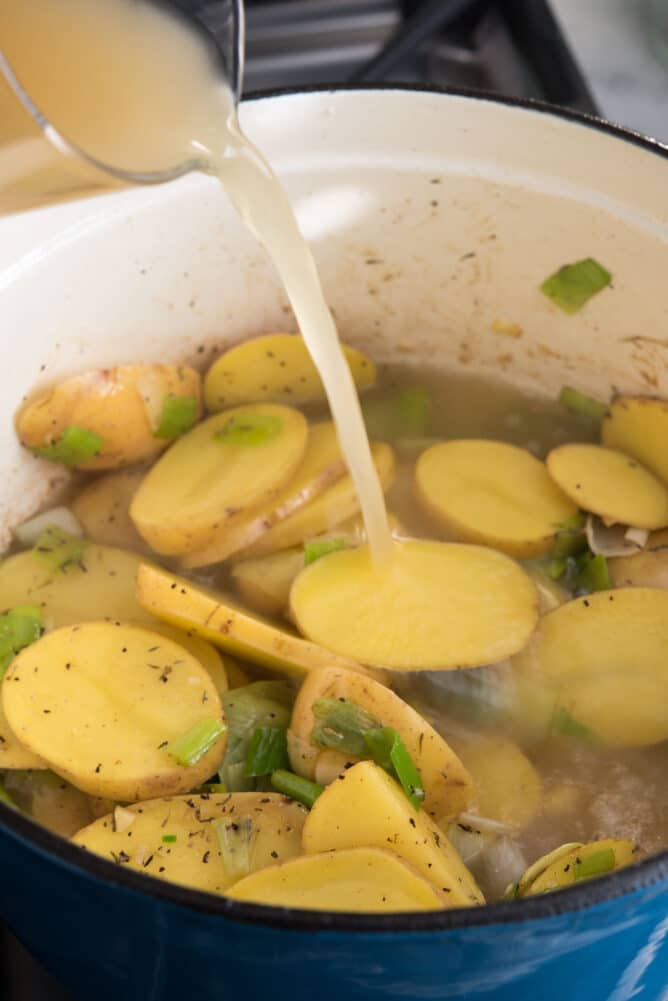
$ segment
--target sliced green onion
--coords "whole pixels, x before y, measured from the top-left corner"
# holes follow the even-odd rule
[[[175,439],[192,428],[196,421],[198,406],[196,396],[167,396],[164,401],[158,425],[154,433],[154,437],[166,439]]]
[[[342,539],[323,539],[305,543],[304,548],[304,565],[307,566],[321,558],[329,554],[346,548],[346,542]]]
[[[567,409],[577,414],[598,422],[602,421],[606,414],[608,408],[599,401],[569,386],[564,386],[561,391],[559,398],[559,403]]]
[[[295,693],[289,683],[282,681],[260,681],[226,692],[222,698],[228,730],[228,740],[225,757],[219,772],[220,781],[228,792],[252,791],[257,789],[261,781],[246,774],[246,764],[250,743],[258,727],[288,728]]]
[[[402,739],[396,730],[386,727],[367,731],[363,736],[375,762],[386,770],[393,773],[399,781],[407,797],[415,809],[419,809],[424,799],[425,793],[420,775]]]
[[[42,532],[32,550],[35,557],[48,566],[52,571],[64,570],[73,565],[81,565],[83,555],[88,545],[87,541],[79,537],[71,535],[56,526],[50,526]]]
[[[323,786],[305,779],[295,774],[285,770],[278,770],[271,775],[271,785],[277,791],[295,800],[310,809],[324,790]]]
[[[595,295],[611,283],[613,275],[592,258],[587,258],[571,264],[565,265],[544,281],[540,289],[551,301],[566,313],[573,314],[577,312]]]
[[[162,836],[162,843],[175,843],[177,840],[177,836],[174,834],[167,834]]]
[[[6,789],[2,783],[0,783],[0,801],[6,805],[14,809],[19,810],[20,808],[17,803],[11,795]]]
[[[76,426],[69,426],[54,443],[33,449],[34,454],[50,461],[73,467],[81,464],[99,455],[104,446],[104,439],[99,435]]]
[[[39,639],[42,634],[42,624],[41,609],[36,605],[17,606],[0,616],[0,679],[2,678],[13,658],[20,650]]]
[[[612,848],[603,849],[586,857],[577,859],[574,866],[574,876],[576,881],[585,879],[604,874],[613,870],[616,864],[615,854]]]
[[[586,546],[585,526],[586,520],[584,514],[578,513],[558,525],[551,553],[551,558],[556,561],[563,560],[583,550]]]
[[[206,718],[199,721],[184,734],[171,742],[167,748],[167,752],[182,766],[193,766],[211,749],[226,730],[226,726],[221,720],[213,718]]]
[[[255,447],[262,445],[275,438],[280,434],[283,424],[281,419],[273,415],[244,414],[243,416],[234,416],[229,419],[223,428],[214,434],[216,439],[226,444],[248,447]]]
[[[369,713],[354,703],[345,699],[323,698],[315,701],[313,705],[313,713],[318,722],[312,731],[311,740],[322,747],[336,749],[357,757],[367,757],[368,747],[365,738],[365,731],[377,730],[381,725],[379,721]]]
[[[595,555],[588,553],[579,561],[579,572],[576,581],[576,589],[580,591],[593,592],[611,589],[611,582],[606,557],[601,554]]]
[[[251,872],[251,846],[255,831],[252,818],[248,817],[241,817],[227,816],[214,822],[214,828],[217,838],[221,855],[227,876],[235,882]]]
[[[245,768],[245,775],[251,777],[260,777],[268,775],[278,770],[284,770],[289,768],[289,760],[287,746],[287,730],[282,727],[261,726],[256,729],[251,738],[246,757]]]
[[[588,743],[593,744],[598,743],[598,739],[594,733],[586,726],[573,717],[569,711],[564,707],[559,707],[554,714],[551,723],[552,732],[562,735],[576,738]]]

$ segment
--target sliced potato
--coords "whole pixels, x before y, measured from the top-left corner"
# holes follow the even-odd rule
[[[46,762],[21,743],[11,729],[3,709],[2,701],[0,697],[0,769],[13,770],[44,769],[48,767]]]
[[[577,507],[552,481],[543,463],[526,450],[504,442],[467,439],[444,442],[427,449],[418,459],[415,472],[417,498],[427,513],[454,539],[487,545],[519,558],[530,558],[544,554],[551,549],[558,526],[577,513]]]
[[[243,659],[281,673],[300,678],[316,667],[333,664],[363,670],[355,662],[339,657],[322,648],[241,609],[225,596],[205,589],[165,571],[146,564],[140,567],[137,577],[137,600],[156,617],[200,636],[226,651]]]
[[[130,514],[140,534],[157,553],[182,554],[207,547],[228,521],[269,500],[289,481],[302,461],[307,444],[308,426],[302,414],[291,408],[265,404],[226,411],[208,419],[184,436],[151,468],[133,498]],[[251,422],[262,421],[267,434],[256,443],[241,443],[219,438],[236,428],[245,429],[244,420]]]
[[[185,648],[200,664],[204,668],[211,679],[218,693],[222,697],[229,687],[227,674],[228,660],[210,643],[200,637],[169,625],[163,622],[154,620],[150,627],[152,632],[158,633]]]
[[[304,569],[294,582],[290,597],[291,613],[306,637],[344,656],[353,657],[363,663],[405,670],[444,670],[493,664],[519,651],[529,639],[537,619],[537,593],[530,579],[518,565],[502,554],[481,547],[413,540],[394,543],[392,562],[387,566],[374,564],[368,547],[333,552]]]
[[[304,567],[304,552],[301,548],[292,548],[257,558],[241,561],[233,567],[231,574],[241,597],[250,607],[262,615],[276,616],[284,613],[288,605],[290,589],[296,576]]]
[[[668,589],[668,529],[651,534],[644,549],[631,555],[621,557],[611,558],[607,561],[611,582],[615,588],[626,587],[644,587]]]
[[[93,480],[70,502],[70,509],[82,526],[85,536],[96,543],[141,551],[146,548],[144,543],[129,515],[129,509],[132,498],[145,474],[144,469],[132,469],[107,474]]]
[[[306,819],[303,831],[303,847],[307,854],[362,847],[374,847],[388,849],[413,866],[444,894],[446,907],[468,906],[484,903],[484,899],[472,876],[445,835],[424,812],[414,810],[401,788],[378,765],[364,761],[353,766],[319,796]]]
[[[236,345],[227,351],[211,366],[205,378],[204,389],[207,408],[214,411],[244,403],[261,401],[285,403],[291,405],[325,401],[324,387],[301,336],[287,333],[279,333],[254,338]],[[374,385],[376,377],[376,368],[370,358],[353,348],[343,345],[343,349],[356,386],[360,391]]]
[[[617,523],[647,529],[657,529],[668,525],[668,489],[651,473],[636,461],[619,451],[591,444],[566,444],[552,450],[546,460],[548,472],[557,485],[579,508],[597,515],[608,524]]]
[[[306,812],[303,807],[284,797],[271,793],[235,793],[180,796],[143,802],[126,808],[135,819],[124,818],[121,831],[109,813],[77,833],[72,840],[80,846],[118,863],[159,878],[201,890],[220,893],[242,876],[272,864],[277,859],[289,859],[301,854],[301,834]],[[216,828],[218,823],[238,826],[238,838],[241,858],[235,860],[222,854]]]
[[[277,906],[357,913],[404,912],[434,910],[446,907],[443,895],[419,873],[391,852],[380,848],[355,848],[306,856],[263,869],[241,880],[228,890],[226,895],[233,899]]]
[[[601,428],[602,443],[609,448],[617,449],[640,462],[661,479],[664,484],[668,485],[668,451],[665,446],[668,439],[668,401],[649,398],[619,397],[613,401],[609,409],[608,416],[603,420]]]
[[[2,703],[9,725],[24,745],[48,762],[50,768],[84,792],[130,803],[160,793],[173,794],[194,788],[217,770],[225,753],[225,733],[191,766],[180,765],[169,752],[168,744],[186,734],[203,719],[224,721],[221,701],[209,676],[197,660],[180,645],[143,627],[92,622],[53,631],[23,650],[11,663],[2,686]]]
[[[527,648],[514,658],[513,665],[519,681],[535,680],[554,691],[556,711],[564,710],[579,724],[592,732],[592,736],[605,744],[619,747],[652,745],[668,738],[668,657],[668,591],[646,588],[626,588],[613,591],[602,591],[568,602],[543,617]]]
[[[394,728],[401,736],[421,776],[425,791],[424,810],[432,817],[452,818],[466,808],[475,796],[473,779],[455,753],[435,730],[410,706],[387,687],[371,679],[344,669],[329,667],[312,671],[302,685],[294,706],[290,726],[291,765],[296,772],[310,779],[314,778],[323,749],[310,740],[316,721],[312,707],[318,699],[345,699],[364,709],[379,721],[379,725]]]
[[[273,526],[303,507],[344,476],[346,469],[341,454],[335,427],[332,422],[325,422],[309,427],[306,449],[301,463],[288,483],[264,504],[225,522],[216,531],[212,540],[205,548],[185,555],[182,561],[184,567],[190,568],[204,566],[223,561],[235,553],[249,546]]]
[[[169,439],[157,437],[155,432],[164,403],[170,397],[195,397],[197,416],[201,415],[201,393],[200,376],[195,370],[186,366],[158,365],[130,365],[94,371],[68,379],[47,390],[39,390],[24,403],[16,415],[16,429],[21,444],[33,450],[55,444],[69,428],[77,428],[100,437],[103,443],[98,453],[81,461],[67,462],[77,468],[92,470],[112,469],[136,463],[155,456],[169,444]]]
[[[61,778],[50,771],[14,771],[6,774],[3,781],[6,788],[21,808],[31,816],[34,820],[50,830],[65,837],[69,837],[93,819],[88,797]]]
[[[520,830],[528,826],[538,813],[542,798],[542,783],[538,773],[528,758],[513,741],[498,737],[487,737],[478,734],[464,737],[460,734],[448,738],[473,779],[477,791],[475,811],[479,815]],[[440,823],[441,817],[436,815]]]
[[[626,840],[604,839],[572,848],[547,865],[525,890],[522,896],[533,896],[563,888],[580,881],[628,866],[633,862],[634,847],[632,842]]]
[[[300,545],[310,539],[328,532],[348,521],[359,513],[359,500],[351,477],[346,474],[312,501],[268,530],[243,552],[244,557],[258,556]],[[371,443],[372,457],[383,489],[388,489],[394,479],[395,463],[393,450],[384,442]]]
[[[32,549],[10,557],[0,564],[0,610],[28,603],[38,605],[42,611],[42,624],[48,629],[94,619],[128,620],[143,623],[155,621],[138,603],[135,597],[135,579],[141,559],[136,553],[110,547],[88,544],[80,561],[55,570]]]

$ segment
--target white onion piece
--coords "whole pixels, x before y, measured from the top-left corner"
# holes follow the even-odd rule
[[[457,816],[457,821],[473,828],[480,833],[492,833],[498,835],[513,835],[517,833],[516,829],[507,824],[469,812],[462,812]]]
[[[83,536],[84,532],[79,522],[72,512],[67,507],[61,506],[44,512],[25,522],[15,529],[14,536],[23,546],[33,546],[44,531],[49,527],[54,526],[74,536]]]
[[[114,830],[119,833],[125,832],[133,823],[136,818],[136,813],[121,806],[116,806],[113,815],[113,822]]]
[[[508,886],[518,881],[527,868],[527,861],[519,845],[509,837],[500,837],[487,845],[480,858],[480,867],[483,871],[486,890],[489,896],[500,897],[504,894]]]
[[[479,831],[466,829],[456,822],[448,826],[447,833],[448,838],[466,865],[470,867],[478,860],[484,850],[489,839]]]
[[[618,557],[632,555],[643,549],[648,537],[644,530],[630,528],[627,526],[618,524],[607,527],[600,518],[589,514],[585,527],[585,531],[589,547],[594,555],[602,555],[606,557]]]

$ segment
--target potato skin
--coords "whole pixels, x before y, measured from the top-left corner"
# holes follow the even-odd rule
[[[170,444],[169,440],[156,437],[149,413],[150,406],[142,392],[142,386],[150,386],[151,397],[192,396],[196,398],[198,416],[202,413],[200,376],[195,370],[186,366],[158,365],[128,365],[93,371],[65,380],[50,388],[37,391],[20,408],[15,419],[18,438],[26,448],[35,449],[54,444],[68,427],[75,426],[98,435],[104,440],[100,454],[75,466],[85,470],[109,470],[138,463],[156,456]]]
[[[612,402],[607,417],[602,421],[601,434],[603,445],[620,451],[642,463],[668,487],[668,451],[665,444],[668,439],[668,401],[646,397],[618,397]]]

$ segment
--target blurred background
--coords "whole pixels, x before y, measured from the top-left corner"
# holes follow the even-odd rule
[[[564,107],[599,115],[668,143],[668,0],[247,0],[247,58],[245,92],[362,80],[410,83],[482,90],[523,98],[535,98]],[[8,932],[0,928],[0,1001],[69,1001]],[[195,0],[199,12],[214,29],[223,5]]]

